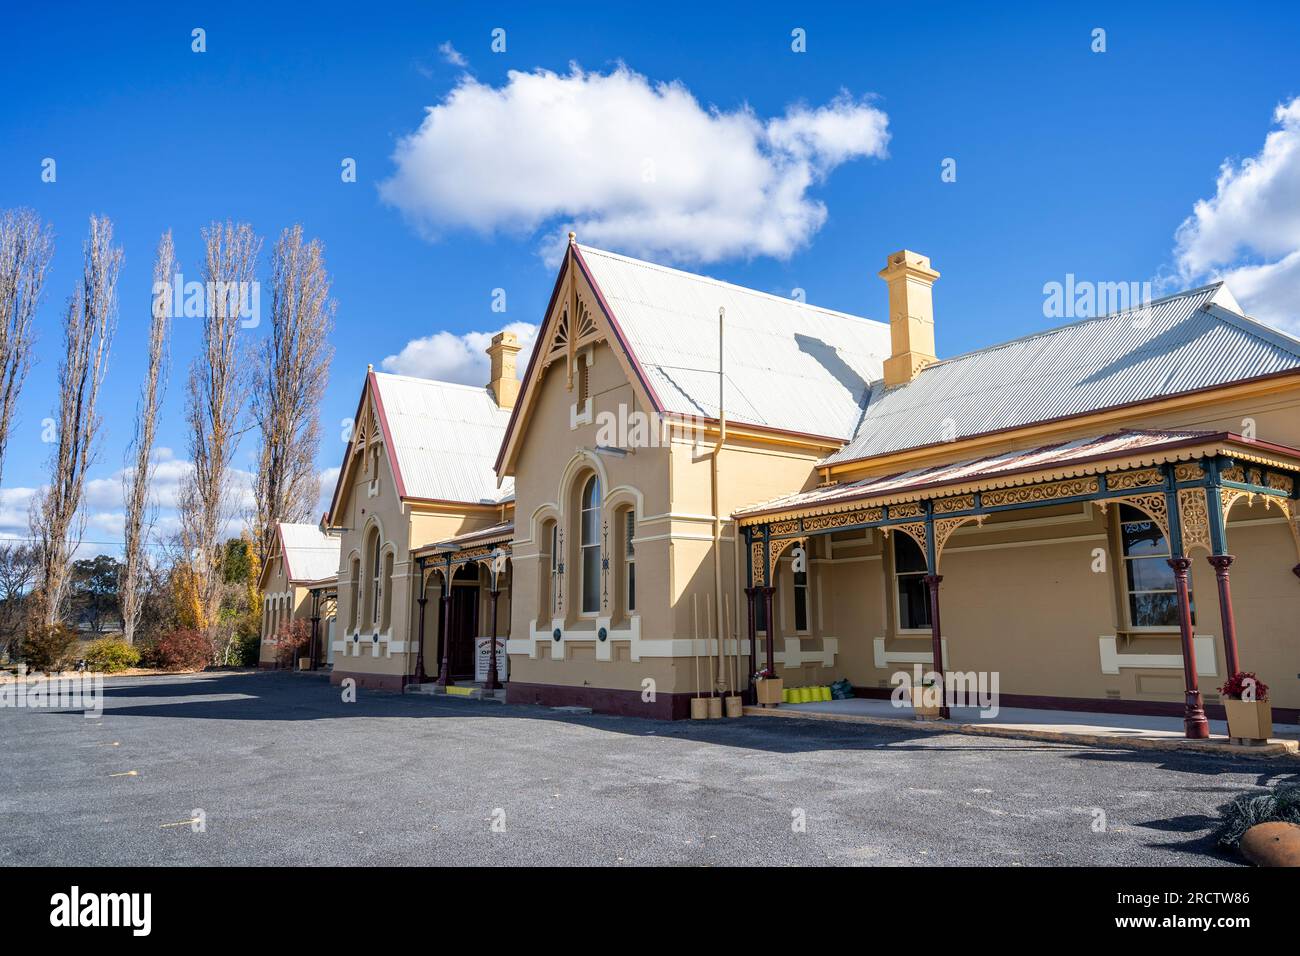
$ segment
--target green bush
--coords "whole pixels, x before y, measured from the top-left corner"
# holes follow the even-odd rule
[[[235,659],[232,663],[238,666],[247,667],[254,667],[258,665],[260,654],[260,635],[254,634],[242,634],[237,638],[235,646]]]
[[[77,641],[77,633],[63,624],[56,624],[52,626],[33,624],[27,630],[22,639],[20,647],[20,656],[32,671],[50,672],[59,670],[70,663],[71,651]]]
[[[90,645],[85,654],[86,665],[91,671],[111,673],[119,672],[138,665],[141,657],[140,651],[119,638],[107,637],[95,641]]]

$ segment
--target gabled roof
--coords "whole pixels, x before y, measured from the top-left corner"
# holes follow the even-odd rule
[[[499,487],[493,465],[511,411],[498,407],[489,389],[407,376],[372,372],[380,418],[390,450],[401,498],[476,504],[498,504],[513,498],[513,480],[506,478]]]
[[[322,533],[318,525],[280,522],[277,526],[277,535],[280,551],[283,556],[287,579],[292,583],[312,582],[337,576],[340,562],[340,538]]]
[[[922,370],[912,382],[887,390],[881,381],[874,382],[854,440],[821,464],[846,462],[1218,386],[1300,368],[1300,341],[1246,318],[1222,282],[1160,299],[1144,307],[1077,322],[935,363]]]
[[[579,262],[605,308],[610,311],[635,364],[640,368],[663,413],[718,418],[718,309],[725,308],[725,402],[728,421],[848,441],[854,433],[873,380],[879,377],[890,350],[889,325],[574,243]]]

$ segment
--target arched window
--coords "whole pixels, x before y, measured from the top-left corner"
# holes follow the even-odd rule
[[[582,579],[581,612],[585,614],[597,614],[600,606],[601,551],[601,523],[600,518],[601,492],[599,478],[593,474],[584,486],[580,501],[580,540]]]
[[[360,594],[361,567],[359,558],[353,558],[351,563],[350,586],[350,600],[351,604],[350,612],[354,632],[359,630],[361,621]]]
[[[622,571],[620,585],[623,613],[630,614],[636,611],[636,559],[634,543],[635,535],[635,511],[629,507],[621,512],[617,523],[621,537],[620,550],[622,557]]]
[[[547,521],[542,525],[541,542],[542,549],[540,566],[541,570],[541,595],[539,619],[548,620],[556,615],[557,581],[559,562],[558,539],[558,524],[554,521]]]
[[[377,529],[372,532],[370,553],[369,557],[370,583],[369,605],[371,624],[377,624],[379,620],[381,588],[380,550],[381,544],[380,537]]]
[[[391,624],[391,589],[394,561],[394,555],[391,551],[384,555],[383,564],[383,575],[381,588],[382,600],[382,619],[381,626],[383,631],[389,631]]]

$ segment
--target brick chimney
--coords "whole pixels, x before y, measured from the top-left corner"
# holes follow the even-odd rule
[[[936,361],[932,293],[932,285],[941,275],[931,268],[928,257],[909,250],[902,250],[888,257],[886,267],[878,273],[888,286],[892,354],[884,364],[884,380],[887,388],[911,382],[922,368]]]
[[[491,366],[489,387],[498,406],[504,408],[514,408],[520,387],[516,372],[516,356],[520,349],[517,338],[512,332],[501,332],[494,336],[486,352],[490,358]]]

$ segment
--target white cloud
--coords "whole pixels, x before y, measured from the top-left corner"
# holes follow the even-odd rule
[[[452,45],[450,41],[446,41],[439,45],[438,50],[440,54],[447,63],[462,68],[467,66],[468,62],[464,56]]]
[[[1186,281],[1223,277],[1248,313],[1268,322],[1300,333],[1300,207],[1300,96],[1277,107],[1273,117],[1275,128],[1267,134],[1261,152],[1238,162],[1225,161],[1220,169],[1214,197],[1196,202],[1192,213],[1178,229],[1176,255],[1180,273]]]
[[[394,373],[457,383],[484,386],[488,384],[490,369],[486,350],[495,332],[472,332],[461,334],[443,331],[409,341],[399,353],[385,357],[381,363],[383,370]],[[521,376],[530,355],[538,326],[525,322],[514,322],[500,330],[515,334],[521,347],[517,360],[517,370]]]
[[[546,227],[548,259],[557,259],[563,232],[572,227],[583,241],[657,259],[707,263],[729,258],[762,255],[786,258],[810,240],[827,218],[826,206],[807,193],[837,166],[854,158],[886,156],[888,116],[881,110],[845,93],[822,107],[790,106],[782,117],[763,120],[747,107],[730,112],[704,108],[681,82],[655,84],[622,65],[607,74],[584,72],[575,65],[569,74],[511,72],[505,85],[498,89],[465,75],[441,104],[429,108],[420,129],[400,141],[394,155],[396,173],[381,185],[381,195],[430,237],[463,227],[477,232],[527,234]]]

